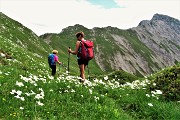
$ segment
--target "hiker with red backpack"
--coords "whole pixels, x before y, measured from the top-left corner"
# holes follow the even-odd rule
[[[68,52],[73,54],[76,55],[77,55],[77,60],[80,70],[80,77],[83,79],[80,81],[84,83],[85,79],[85,69],[88,64],[89,60],[90,60],[94,57],[93,42],[89,40],[85,40],[84,38],[84,34],[83,32],[80,32],[76,33],[77,40],[76,45],[76,47],[74,51],[72,51],[69,47]]]
[[[48,62],[50,67],[52,70],[52,76],[55,76],[56,72],[56,63],[62,64],[63,63],[58,60],[58,55],[57,57],[58,51],[57,50],[53,50],[51,55],[50,53],[48,57]]]

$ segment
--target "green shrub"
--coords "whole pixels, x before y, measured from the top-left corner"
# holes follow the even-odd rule
[[[165,69],[162,71],[156,74],[151,82],[151,86],[150,84],[149,88],[151,91],[154,90],[161,90],[163,94],[164,99],[170,101],[180,100],[180,65],[177,65],[166,69]]]

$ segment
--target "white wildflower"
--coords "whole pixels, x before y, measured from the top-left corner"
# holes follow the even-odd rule
[[[51,80],[55,79],[54,78],[53,76],[49,76],[48,74],[48,78]]]
[[[40,94],[36,94],[35,99],[44,99],[44,93],[42,91]]]
[[[99,100],[99,97],[94,96],[95,101]]]
[[[20,100],[25,101],[25,98],[24,97],[20,97]]]
[[[43,98],[40,94],[36,94],[35,99],[42,99]]]
[[[90,81],[86,80],[84,81],[84,85],[91,86],[92,86],[92,83]]]
[[[5,57],[7,56],[3,53],[0,54],[2,56],[0,57]]]
[[[32,79],[30,78],[24,77],[21,75],[20,74],[21,79],[25,81],[26,82],[28,82]]]
[[[25,108],[21,107],[19,108],[22,110]]]
[[[39,106],[43,106],[45,104],[41,103],[43,102],[37,101],[37,103]]]
[[[35,92],[31,90],[31,93],[29,94],[34,95],[37,94]]]
[[[162,94],[162,91],[160,90],[156,90],[156,94]]]
[[[33,78],[35,81],[38,81],[39,78],[38,77],[34,75]]]
[[[90,88],[89,90],[90,94],[92,94],[92,90]]]
[[[68,90],[63,91],[66,92],[68,92]]]
[[[150,95],[148,94],[145,95],[148,97],[150,97]]]
[[[98,83],[98,79],[97,78],[93,80],[95,81],[93,82]]]
[[[13,97],[20,99],[21,97],[19,95],[17,95]]]
[[[16,90],[13,90],[9,93],[14,94],[16,93]]]
[[[43,92],[43,89],[41,88],[38,89]]]
[[[25,85],[21,82],[16,81],[16,85],[20,87],[24,86]]]
[[[4,74],[8,76],[9,74],[10,73],[6,73]]]
[[[28,93],[24,93],[28,96],[32,95],[29,93]]]
[[[17,92],[16,90],[17,95],[19,95],[19,97],[22,93],[22,91],[18,90]]]
[[[105,95],[101,94],[102,97],[105,97],[103,96]]]
[[[50,89],[50,92],[53,92],[53,89]]]
[[[152,107],[154,105],[152,103],[148,103],[148,105]]]
[[[76,91],[73,89],[70,91],[73,93]]]
[[[104,80],[108,80],[108,76],[106,76],[105,75]]]

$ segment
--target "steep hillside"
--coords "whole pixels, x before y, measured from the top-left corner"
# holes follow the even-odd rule
[[[64,29],[61,33],[57,34],[46,34],[41,36],[46,42],[52,46],[56,47],[63,50],[66,50],[68,46],[74,46],[76,40],[75,36],[75,32],[82,31],[86,34],[85,38],[93,40],[95,44],[95,61],[98,65],[103,71],[110,72],[114,70],[124,70],[131,73],[138,75],[147,75],[166,67],[173,65],[180,62],[180,33],[179,35],[180,27],[180,21],[171,17],[163,15],[155,14],[151,21],[147,20],[140,22],[139,26],[131,29],[125,30],[121,30],[117,28],[112,27],[98,28],[88,29],[82,26],[83,25],[78,25],[70,26]]]
[[[50,50],[50,46],[48,45],[43,41],[29,29],[24,26],[21,24],[13,20],[2,13],[0,13],[0,65],[1,69],[9,68],[13,68],[11,67],[14,66],[13,70],[15,71],[13,72],[19,71],[19,74],[29,74],[31,70],[31,73],[35,73],[37,74],[46,71],[45,74],[50,74],[48,73],[47,58],[46,58]]]
[[[48,52],[46,51],[50,50],[49,44],[48,46],[44,41],[43,41],[32,31],[24,26],[20,23],[8,17],[2,13],[0,13],[0,36],[1,42],[8,42],[9,44],[12,43],[26,50],[27,51],[31,51],[29,52],[40,54],[38,55],[43,56],[47,54]],[[1,43],[1,48],[5,47],[7,47],[2,44]],[[8,50],[8,47],[7,48]]]
[[[56,36],[56,40],[59,42],[54,41],[55,42],[50,45],[49,45],[45,42],[32,31],[24,26],[20,23],[10,18],[2,13],[0,15],[0,54],[5,55],[6,58],[10,58],[10,60],[21,61],[20,65],[18,65],[22,67],[25,66],[32,69],[33,67],[38,65],[31,65],[32,61],[36,61],[36,60],[44,64],[44,68],[48,70],[47,57],[50,52],[54,49],[60,50],[58,55],[61,62],[63,62],[64,67],[60,70],[65,72],[68,64],[68,55],[67,48],[68,48],[65,43],[61,42],[60,43],[59,40]],[[70,70],[71,74],[79,74],[79,72],[75,56],[70,56]],[[102,72],[100,68],[98,70],[98,65],[92,62],[92,64],[90,64],[89,69],[91,75],[101,74]],[[0,58],[0,63],[3,64],[7,64],[8,62],[4,59]],[[62,37],[67,38],[66,35],[64,36],[59,36]],[[92,70],[95,69],[95,71]]]

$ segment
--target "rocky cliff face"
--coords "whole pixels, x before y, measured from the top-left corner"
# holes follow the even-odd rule
[[[126,31],[122,31],[114,28],[109,27],[105,28],[103,28],[107,31],[101,34],[107,42],[108,40],[115,43],[121,50],[113,51],[107,55],[106,60],[102,61],[102,55],[103,53],[105,57],[106,55],[102,52],[105,50],[99,50],[101,45],[97,45],[97,55],[96,60],[98,64],[102,69],[106,71],[106,65],[103,64],[107,62],[109,66],[113,69],[117,70],[122,69],[129,72],[136,74],[139,74],[146,75],[163,68],[169,66],[173,65],[180,61],[180,21],[171,17],[165,15],[155,14],[151,20],[150,21],[146,20],[143,21],[136,27]],[[96,34],[99,34],[98,31],[94,30]],[[109,47],[113,47],[112,44],[109,44]],[[138,39],[136,37],[137,35]]]
[[[180,21],[176,19],[172,18],[168,16],[163,15],[155,14],[151,20],[149,21],[144,21],[140,22],[139,26],[135,28],[133,28],[137,33],[139,40],[142,42],[153,51],[154,54],[152,54],[152,60],[157,63],[160,68],[162,68],[166,66],[174,65],[175,63],[180,61]]]

